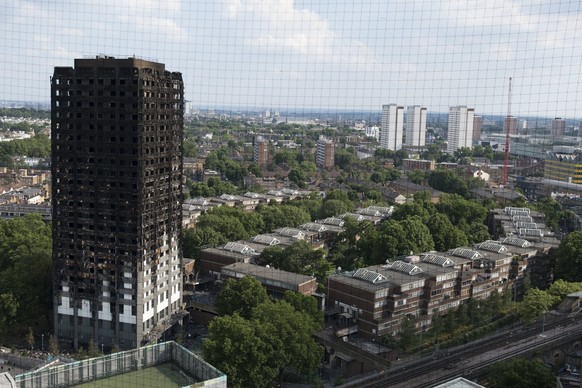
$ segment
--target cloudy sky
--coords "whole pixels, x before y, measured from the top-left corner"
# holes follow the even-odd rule
[[[186,98],[201,109],[223,106],[255,107],[277,110],[310,108],[321,109],[380,110],[381,104],[424,105],[431,111],[446,112],[451,105],[469,105],[484,114],[505,114],[507,110],[508,78],[514,79],[512,114],[582,118],[582,33],[581,2],[577,0],[520,1],[500,0],[97,0],[9,0],[0,5],[0,100],[49,100],[49,76],[55,66],[72,66],[74,58],[92,56],[101,53],[118,57],[137,56],[163,62],[169,70],[182,72],[186,85]]]

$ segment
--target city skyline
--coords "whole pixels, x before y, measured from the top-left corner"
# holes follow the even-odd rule
[[[420,104],[435,112],[446,112],[449,106],[463,105],[472,106],[481,114],[503,115],[506,111],[507,78],[514,77],[512,113],[516,116],[581,117],[577,101],[582,59],[574,55],[582,43],[582,31],[576,27],[582,4],[499,0],[490,2],[424,1],[399,1],[383,4],[364,1],[311,4],[305,1],[243,0],[192,3],[174,0],[162,4],[152,1],[63,1],[43,2],[18,0],[0,10],[2,40],[0,47],[7,54],[0,65],[4,77],[0,80],[1,100],[48,101],[49,94],[45,87],[54,66],[66,66],[71,59],[102,53],[118,57],[134,56],[161,61],[182,71],[187,99],[200,108],[223,106],[368,110],[381,106],[384,101],[397,101],[404,106]]]

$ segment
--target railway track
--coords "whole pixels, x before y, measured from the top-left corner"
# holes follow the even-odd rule
[[[564,336],[541,337],[542,333],[559,327],[574,328],[569,335],[582,335],[582,327],[574,327],[579,322],[579,317],[561,316],[552,316],[544,322],[540,322],[506,331],[490,337],[447,350],[442,350],[439,356],[432,355],[395,367],[371,377],[365,381],[360,380],[356,383],[347,383],[342,387],[362,387],[375,388],[390,387],[405,383],[407,387],[430,387],[457,377],[474,375],[496,362],[532,351],[531,344],[536,348],[543,347],[562,340]],[[499,350],[498,354],[479,361],[478,366],[465,367],[470,360],[495,350]],[[530,344],[508,349],[512,346],[526,340],[536,340]],[[416,383],[413,381],[422,376],[428,377],[425,381]]]

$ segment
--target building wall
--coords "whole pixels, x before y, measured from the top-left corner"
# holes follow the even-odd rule
[[[453,152],[460,148],[467,147],[472,148],[473,135],[474,109],[463,106],[457,106],[455,107],[451,107],[449,111],[448,122],[448,141],[447,152]]]
[[[418,105],[408,107],[407,113],[406,124],[406,144],[410,146],[425,146],[426,130],[426,123],[427,109]]]
[[[429,160],[406,159],[403,159],[403,167],[404,169],[413,170],[418,169],[431,171],[435,169],[435,161]]]
[[[546,159],[544,163],[544,178],[571,183],[582,184],[582,163],[577,161],[553,159]]]
[[[511,116],[509,117],[505,117],[504,122],[504,134],[507,133],[507,129],[509,128],[509,134],[512,135],[517,135],[518,133],[518,121],[517,117]]]
[[[318,167],[329,169],[334,167],[335,163],[335,145],[331,140],[320,139],[317,144],[316,155],[316,163]]]
[[[481,137],[481,132],[482,128],[483,120],[482,116],[479,116],[475,115],[473,119],[473,140],[475,141],[479,141]]]
[[[76,59],[74,67],[57,67],[51,79],[53,238],[55,328],[60,341],[70,342],[76,347],[92,338],[95,342],[124,349],[138,346],[147,332],[170,317],[180,306],[182,282],[179,248],[181,224],[181,203],[183,107],[183,84],[181,74],[168,72],[163,64],[133,58],[121,59],[99,57],[95,59]]]
[[[552,120],[551,125],[550,135],[558,137],[561,137],[565,135],[565,120],[561,118],[556,118]]]
[[[268,142],[261,137],[256,137],[254,145],[254,162],[263,167],[268,163]]]
[[[390,104],[388,105],[383,105],[382,109],[380,147],[384,149],[394,150],[394,151],[402,149],[403,127],[403,114],[404,108],[395,104]]]

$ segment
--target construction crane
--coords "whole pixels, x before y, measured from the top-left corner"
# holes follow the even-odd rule
[[[509,151],[510,145],[510,139],[511,115],[511,109],[512,87],[512,79],[510,76],[509,81],[508,101],[507,108],[507,115],[505,119],[506,133],[505,149],[504,160],[504,166],[502,180],[502,184],[504,188],[507,183],[508,177]]]

